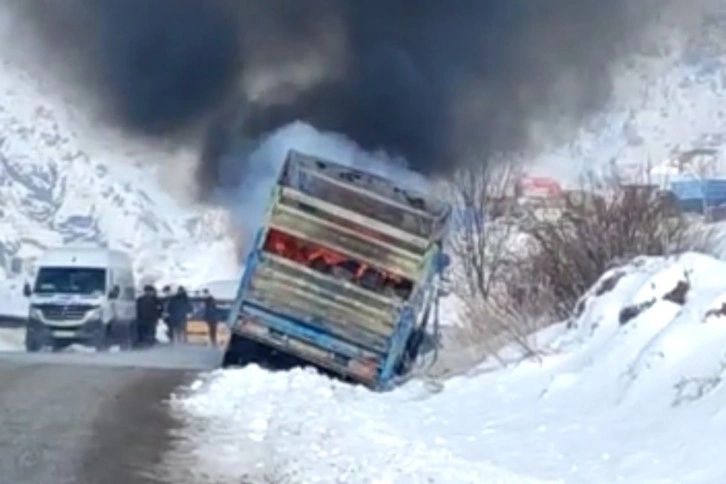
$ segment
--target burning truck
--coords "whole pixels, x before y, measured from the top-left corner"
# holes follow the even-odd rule
[[[232,333],[224,355],[224,366],[259,363],[273,353],[287,357],[377,390],[386,390],[410,375],[427,336],[438,332],[438,301],[445,293],[445,272],[450,260],[443,250],[451,212],[450,206],[423,193],[415,193],[386,178],[290,150],[274,187],[266,218],[247,257],[244,270],[226,322]]]

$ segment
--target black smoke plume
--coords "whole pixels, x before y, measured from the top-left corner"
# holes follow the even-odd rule
[[[565,116],[576,122],[604,105],[611,93],[610,66],[631,49],[647,19],[655,16],[651,2],[624,0],[152,0],[15,0],[53,49],[73,63],[113,120],[133,133],[164,138],[201,128],[207,137],[199,171],[200,186],[207,191],[220,183],[220,161],[238,140],[255,139],[295,120],[305,120],[319,129],[343,133],[367,149],[381,149],[406,158],[412,168],[425,174],[446,173],[472,153],[484,163],[491,154],[523,147],[532,119]]]

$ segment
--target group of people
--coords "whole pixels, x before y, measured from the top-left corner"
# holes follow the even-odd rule
[[[187,323],[195,310],[191,300],[183,286],[179,286],[173,294],[169,285],[163,288],[161,296],[158,295],[155,287],[147,284],[143,289],[143,294],[137,298],[136,305],[137,336],[136,340],[139,346],[145,347],[155,345],[158,322],[162,319],[167,327],[169,341],[173,344],[186,342],[186,331]],[[204,308],[203,319],[209,325],[210,343],[216,347],[218,318],[217,304],[213,296],[206,289],[202,291]]]

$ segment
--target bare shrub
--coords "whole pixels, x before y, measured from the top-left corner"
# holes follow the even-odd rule
[[[649,183],[627,184],[614,172],[606,178],[589,177],[583,180],[577,190],[570,190],[545,204],[530,204],[518,196],[516,185],[519,173],[507,164],[493,167],[474,165],[458,172],[450,183],[452,202],[465,214],[452,232],[450,247],[455,263],[454,290],[463,302],[467,330],[464,334],[470,343],[480,345],[485,354],[497,356],[502,346],[514,344],[526,355],[537,354],[537,348],[531,337],[534,331],[554,322],[571,319],[585,308],[576,306],[581,296],[595,284],[605,272],[643,255],[654,256],[667,255],[689,250],[713,252],[715,246],[724,242],[720,231],[695,222],[680,213],[676,199]],[[613,289],[623,274],[619,272],[596,290],[601,294]]]
[[[508,249],[514,227],[506,222],[511,216],[515,207],[512,189],[516,177],[513,169],[506,166],[498,169],[491,169],[481,164],[457,171],[454,177],[450,195],[460,212],[455,216],[455,231],[450,241],[450,247],[455,259],[460,262],[458,268],[463,274],[463,289],[467,296],[477,295],[486,299],[492,291],[501,274],[511,262]]]
[[[534,329],[541,326],[535,295],[540,291],[537,281],[520,273],[520,257],[525,250],[515,221],[522,213],[516,198],[517,169],[509,165],[500,165],[493,167],[477,164],[458,171],[451,182],[449,196],[460,211],[455,218],[455,226],[450,241],[450,248],[455,264],[454,290],[463,303],[464,318],[468,324],[464,333],[465,342],[477,345],[485,355],[497,356],[500,347],[514,342],[525,354],[534,354],[535,350],[528,339]]]
[[[537,250],[526,261],[530,271],[545,279],[545,284],[556,302],[552,310],[559,319],[568,319],[578,300],[607,270],[626,263],[640,255],[654,256],[671,254],[687,247],[691,241],[688,222],[669,199],[659,189],[647,184],[629,186],[614,176],[602,181],[592,179],[585,181],[575,197],[570,191],[561,198],[560,214],[557,218],[544,220],[531,212],[521,229],[536,243]]]

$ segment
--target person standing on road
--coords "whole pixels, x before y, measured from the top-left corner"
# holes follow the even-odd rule
[[[152,346],[155,342],[156,326],[161,315],[162,309],[161,302],[157,296],[153,287],[147,284],[143,289],[143,295],[136,299],[136,309],[138,336],[139,345],[143,347]]]
[[[211,345],[216,348],[217,344],[217,329],[219,316],[216,301],[207,288],[202,291],[204,306],[204,311],[203,313],[204,319],[208,326]]]
[[[183,286],[179,286],[177,292],[170,298],[167,306],[169,325],[172,335],[171,341],[174,343],[186,342],[186,327],[188,318],[193,311],[193,308],[185,289]]]
[[[168,339],[171,344],[172,341],[172,333],[171,326],[169,320],[169,316],[168,306],[171,296],[171,288],[169,285],[165,285],[162,289],[161,303],[162,307],[162,320],[166,328],[166,334]]]

